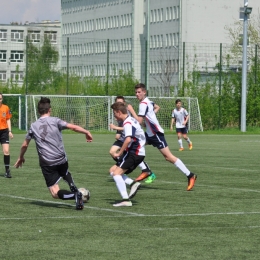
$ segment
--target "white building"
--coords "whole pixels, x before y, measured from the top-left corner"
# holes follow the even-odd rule
[[[208,0],[165,0],[161,1],[155,0],[61,0],[62,18],[62,68],[65,72],[69,61],[69,71],[83,77],[88,76],[92,73],[96,76],[104,77],[108,74],[117,74],[119,70],[128,71],[133,67],[136,79],[146,83],[152,93],[156,94],[164,92],[164,88],[174,86],[176,91],[181,75],[183,53],[182,51],[183,43],[197,43],[210,44],[231,43],[224,26],[229,26],[239,19],[239,8],[244,5],[244,1]],[[218,49],[209,55],[205,52],[201,54],[206,64],[219,53]],[[250,0],[248,5],[253,7],[253,12],[257,14],[260,7],[260,0]],[[69,49],[69,57],[66,56]]]
[[[60,22],[56,21],[52,22],[48,20],[46,20],[39,23],[35,23],[15,24],[0,24],[0,81],[5,82],[9,80],[17,80],[19,85],[23,83],[23,78],[25,73],[26,61],[26,36],[28,36],[28,40],[36,44],[41,44],[44,36],[48,36],[52,44],[59,46],[60,44]]]

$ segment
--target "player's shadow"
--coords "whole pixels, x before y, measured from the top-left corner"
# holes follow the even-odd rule
[[[68,204],[66,204],[53,203],[38,201],[33,201],[31,202],[30,203],[30,204],[35,205],[42,207],[55,208],[71,209],[76,206]]]

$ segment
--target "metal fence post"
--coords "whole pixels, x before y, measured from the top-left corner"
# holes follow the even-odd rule
[[[221,126],[221,96],[222,88],[221,90],[222,86],[222,43],[220,43],[220,53],[219,68],[219,119],[218,126],[219,130]]]

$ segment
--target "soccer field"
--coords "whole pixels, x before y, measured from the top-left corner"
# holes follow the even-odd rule
[[[114,163],[109,154],[109,149],[114,140],[114,135],[93,134],[93,143],[85,142],[84,136],[79,134],[65,134],[63,137],[72,175],[78,187],[85,187],[91,191],[91,197],[83,211],[75,211],[74,201],[54,200],[48,192],[39,167],[34,142],[31,143],[25,157],[26,161],[22,169],[11,168],[13,179],[5,179],[1,173],[1,209],[0,213],[1,241],[0,259],[49,259],[128,259],[230,259],[259,259],[260,251],[259,247],[260,227],[259,153],[260,141],[259,135],[189,135],[193,143],[193,150],[189,151],[184,141],[185,151],[179,153],[176,134],[166,135],[166,139],[173,154],[179,157],[191,171],[199,175],[193,191],[186,192],[187,179],[175,166],[166,161],[156,148],[146,146],[146,161],[158,177],[152,184],[143,184],[132,201],[133,207],[116,208],[111,205],[121,199],[114,182],[109,175],[109,168]],[[19,154],[20,147],[25,135],[17,134],[11,142],[11,163],[14,164]],[[140,172],[139,168],[128,176],[137,177]],[[67,188],[67,183],[60,181],[61,188]],[[4,174],[3,161],[1,165]]]

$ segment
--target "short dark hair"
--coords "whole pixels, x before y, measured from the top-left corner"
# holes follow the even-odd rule
[[[127,109],[124,103],[120,102],[115,102],[115,103],[111,105],[111,108],[116,111],[120,111],[124,114],[127,114]]]
[[[181,99],[177,99],[175,102],[175,104],[180,103],[178,102],[182,102]]]
[[[125,103],[125,98],[122,96],[120,95],[115,98],[115,102],[117,102],[117,99],[122,99]]]
[[[41,97],[40,101],[38,103],[38,111],[40,115],[46,114],[50,111],[49,110],[51,107],[50,103],[51,103],[49,98],[43,97]]]
[[[146,87],[145,84],[141,83],[140,83],[136,85],[135,88],[136,89],[141,88],[141,89],[146,91]]]

